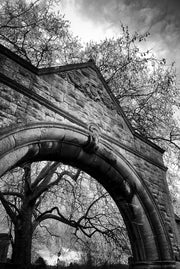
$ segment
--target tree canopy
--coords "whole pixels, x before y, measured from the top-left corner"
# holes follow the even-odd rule
[[[8,0],[0,2],[0,42],[22,57],[36,66],[41,66],[45,65],[48,66],[59,63],[68,63],[78,51],[80,47],[77,37],[73,37],[69,29],[69,23],[60,12],[56,12],[54,8],[56,1],[52,0],[41,1],[41,0],[32,1],[18,0]]]

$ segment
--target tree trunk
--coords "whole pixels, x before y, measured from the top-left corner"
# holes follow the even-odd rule
[[[31,260],[31,256],[32,236],[32,232],[33,234],[32,227],[32,208],[30,207],[26,207],[26,210],[23,210],[23,214],[21,214],[21,217],[19,217],[18,223],[15,228],[15,240],[13,245],[12,262],[13,264],[17,264],[21,265],[23,269],[26,268],[30,268]]]

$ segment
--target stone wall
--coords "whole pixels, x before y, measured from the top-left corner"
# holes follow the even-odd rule
[[[134,132],[122,110],[94,63],[90,62],[62,67],[43,69],[38,70],[10,52],[0,47],[0,115],[0,123],[1,131],[4,131],[4,127],[17,125],[17,123],[42,122],[42,121],[63,123],[87,129],[89,124],[93,123],[97,125],[100,131],[100,139],[106,141],[115,150],[125,157],[148,187],[161,212],[163,218],[175,251],[177,251],[177,237],[174,217],[165,175],[166,169],[163,164],[162,154],[163,150]]]

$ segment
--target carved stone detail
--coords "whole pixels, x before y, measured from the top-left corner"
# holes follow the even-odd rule
[[[98,149],[98,145],[100,133],[100,129],[96,124],[92,123],[91,122],[88,126],[89,133],[88,140],[84,146],[85,147],[83,147],[85,151],[89,153],[94,152]]]

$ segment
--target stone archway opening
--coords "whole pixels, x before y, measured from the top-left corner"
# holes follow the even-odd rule
[[[78,168],[84,171],[96,179],[109,193],[115,202],[121,213],[127,228],[133,254],[133,262],[132,266],[135,268],[174,268],[174,260],[169,240],[160,215],[155,203],[147,188],[125,158],[119,154],[103,141],[100,142],[97,148],[91,143],[88,132],[73,127],[56,124],[37,124],[31,125],[7,132],[2,136],[1,143],[1,156],[0,167],[1,175],[15,166],[23,164],[26,162],[49,160],[50,161],[58,161]]]
[[[55,162],[45,161],[39,161],[41,162],[25,163],[7,172],[1,177],[0,186],[1,193],[3,193],[6,200],[23,213],[22,209],[25,202],[19,195],[21,194],[25,195],[26,189],[25,179],[28,180],[31,193],[29,197],[36,193],[38,189],[46,187],[38,198],[34,209],[34,213],[31,220],[33,227],[33,238],[31,252],[31,262],[35,262],[40,254],[47,261],[48,265],[56,265],[57,259],[56,255],[60,250],[60,255],[59,262],[67,266],[72,262],[77,260],[78,262],[95,266],[102,266],[105,264],[128,264],[128,258],[132,256],[131,248],[124,222],[118,209],[114,202],[106,190],[93,178],[84,172],[76,168],[57,162],[55,171],[53,170]],[[1,214],[0,219],[0,226],[3,225],[4,229],[10,232],[11,242],[7,259],[11,259],[13,243],[15,241],[14,234],[15,228],[11,219],[2,206],[0,209]],[[30,177],[27,179],[27,164],[30,171]]]

